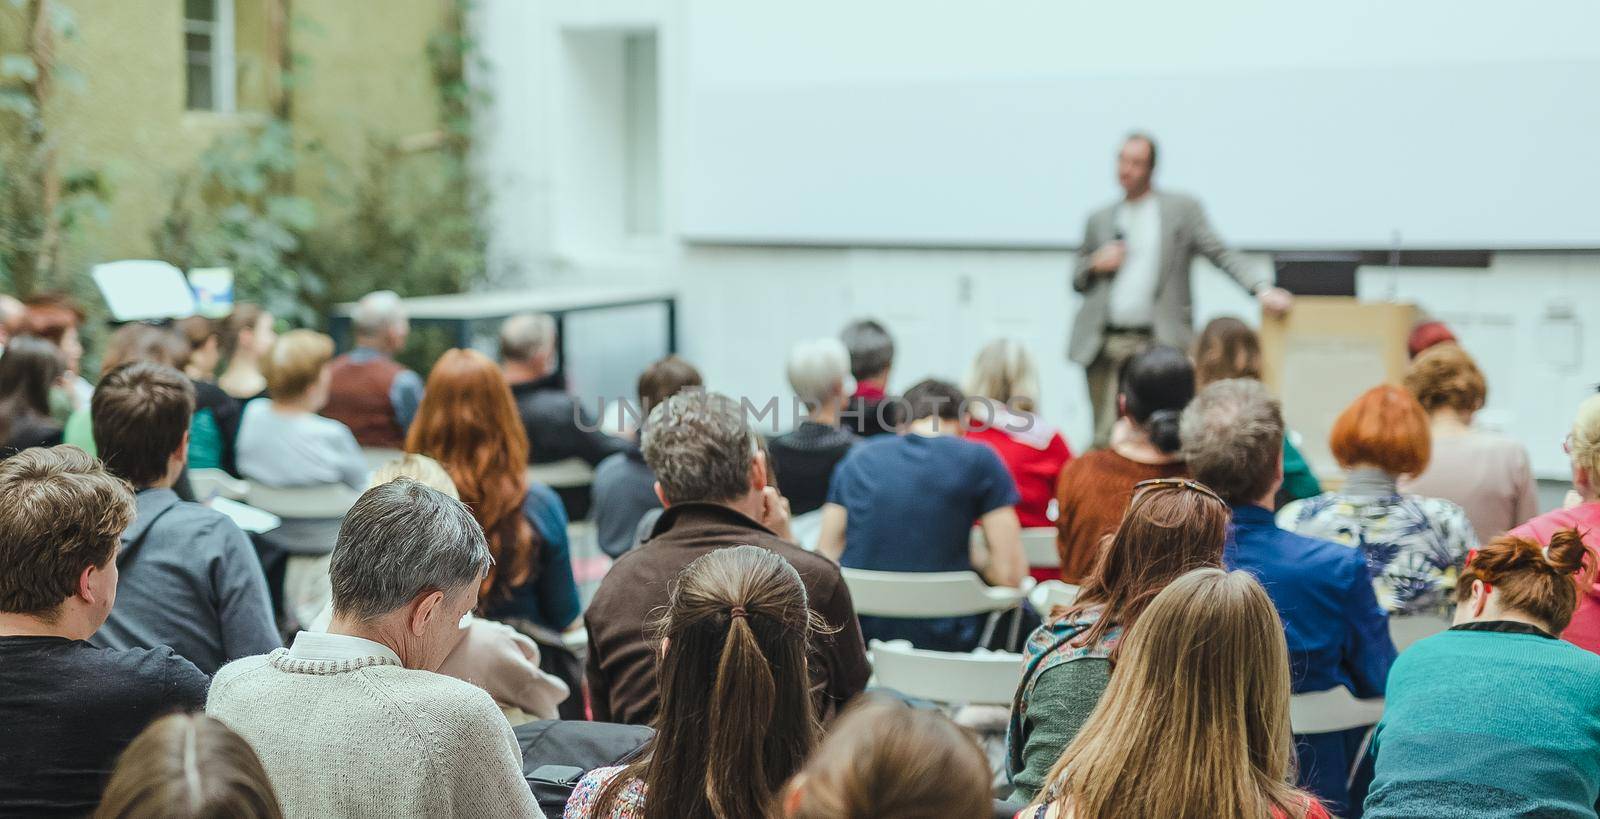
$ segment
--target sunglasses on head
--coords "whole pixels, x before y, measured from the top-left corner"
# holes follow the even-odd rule
[[[1191,490],[1202,494],[1222,503],[1227,504],[1214,490],[1196,481],[1186,478],[1157,478],[1144,480],[1135,484],[1133,488],[1136,496],[1146,489],[1168,486]]]

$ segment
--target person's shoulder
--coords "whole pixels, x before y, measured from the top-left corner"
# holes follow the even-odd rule
[[[552,520],[558,517],[565,524],[565,510],[559,496],[552,487],[540,482],[529,481],[523,504],[524,514],[531,520]]]
[[[270,668],[271,658],[271,653],[240,658],[227,663],[217,670],[211,679],[211,689],[214,693],[234,682]]]
[[[159,529],[166,533],[178,530],[202,536],[218,532],[226,534],[239,529],[230,517],[202,503],[182,500],[178,500],[169,511],[152,524],[152,528]]]
[[[436,717],[446,721],[471,720],[504,720],[503,715],[491,697],[484,689],[463,680],[444,674],[392,665],[375,665],[363,669],[362,673],[393,691],[402,693],[402,703],[415,702],[421,709],[433,712]]]
[[[1182,191],[1176,191],[1164,189],[1157,191],[1158,198],[1169,206],[1187,211],[1198,211],[1202,209],[1201,203],[1195,195]]]

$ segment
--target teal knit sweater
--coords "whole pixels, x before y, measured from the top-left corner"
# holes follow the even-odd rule
[[[1373,741],[1377,767],[1363,815],[1373,819],[1405,817],[1596,817],[1595,804],[1600,795],[1600,657],[1566,642],[1537,634],[1502,631],[1453,629],[1419,642],[1400,655],[1388,678],[1385,712]]]

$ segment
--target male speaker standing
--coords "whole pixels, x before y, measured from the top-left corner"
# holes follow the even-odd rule
[[[1212,229],[1201,205],[1190,196],[1151,189],[1158,148],[1150,136],[1135,132],[1126,138],[1118,155],[1118,180],[1125,193],[1124,199],[1091,213],[1074,267],[1072,287],[1084,297],[1071,332],[1068,358],[1084,367],[1095,421],[1094,448],[1107,447],[1118,412],[1118,374],[1125,360],[1153,342],[1187,349],[1193,334],[1191,268],[1194,257],[1201,254],[1256,296],[1264,312],[1285,313],[1292,304],[1292,294],[1273,285],[1270,277],[1246,267],[1236,253],[1226,248]]]

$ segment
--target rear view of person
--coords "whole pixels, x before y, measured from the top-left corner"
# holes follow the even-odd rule
[[[806,589],[794,567],[773,551],[743,544],[711,552],[692,561],[678,578],[657,629],[663,645],[659,683],[660,710],[653,722],[656,732],[642,758],[625,766],[594,769],[582,779],[567,804],[564,819],[634,819],[648,816],[687,819],[753,819],[764,815],[774,794],[801,765],[814,747],[820,729],[812,706],[807,658],[812,619],[808,611]]]
[[[1420,641],[1399,657],[1390,676],[1383,718],[1373,738],[1376,772],[1363,814],[1374,819],[1423,816],[1478,817],[1593,817],[1600,794],[1600,657],[1558,638],[1576,608],[1580,590],[1592,582],[1597,560],[1573,530],[1553,534],[1547,551],[1531,540],[1503,536],[1472,554],[1457,581],[1455,625],[1447,631]]]
[[[262,763],[248,743],[220,721],[202,714],[175,714],[156,721],[128,746],[109,782],[93,819],[211,819],[218,816],[233,819],[281,819],[282,811]]]
[[[1579,532],[1591,549],[1600,550],[1600,395],[1590,397],[1580,405],[1564,445],[1569,458],[1573,487],[1580,500],[1576,506],[1554,510],[1529,520],[1508,533],[1544,545],[1550,544],[1556,532],[1571,529]],[[1562,638],[1593,652],[1600,653],[1600,584],[1594,584],[1585,590],[1570,623],[1561,633]]]
[[[636,442],[628,442],[623,450],[607,458],[596,467],[592,488],[592,512],[600,549],[614,559],[634,547],[642,538],[642,522],[649,513],[663,508],[654,488],[656,475],[645,461],[641,446]],[[675,354],[653,362],[641,374],[637,382],[638,409],[641,425],[654,408],[682,390],[703,385],[702,375],[690,364]]]
[[[984,346],[975,360],[967,388],[972,416],[966,437],[993,447],[1012,475],[1020,495],[1016,510],[1021,526],[1028,528],[1054,526],[1054,521],[1048,511],[1062,469],[1073,457],[1059,430],[1035,413],[1039,390],[1037,371],[1030,355],[1020,343],[1009,339],[998,339]],[[1046,572],[1035,572],[1035,578],[1043,580],[1059,576],[1059,566],[1050,566]]]
[[[272,487],[301,487],[341,483],[353,489],[364,488],[369,470],[358,441],[342,422],[316,414],[327,402],[331,373],[329,363],[334,350],[332,339],[309,330],[292,330],[278,337],[263,366],[270,400],[248,402],[243,411],[236,448],[240,476]]]
[[[62,442],[64,427],[50,416],[50,393],[52,388],[60,384],[67,373],[61,352],[47,341],[28,336],[12,338],[0,358],[0,460],[30,447],[55,445]]]
[[[894,341],[882,323],[871,319],[859,319],[844,327],[840,337],[849,352],[851,372],[857,386],[841,415],[841,426],[859,435],[870,436],[893,434],[906,419],[901,418],[901,403],[887,394],[888,382],[895,354]]]
[[[937,710],[914,708],[893,699],[863,696],[832,725],[827,736],[775,802],[773,819],[922,819],[934,817],[981,817],[990,814],[992,792],[987,757],[969,734]]]
[[[790,503],[792,515],[801,515],[822,508],[835,467],[862,438],[840,424],[840,414],[853,387],[848,351],[838,339],[824,338],[798,344],[791,350],[787,366],[789,384],[808,412],[791,432],[772,438],[768,443],[777,484]]]
[[[362,447],[397,449],[401,447],[423,396],[423,385],[419,375],[393,359],[404,348],[410,331],[408,314],[398,295],[388,290],[370,293],[360,299],[350,316],[356,347],[330,363],[330,382],[326,404],[320,413],[346,425]]]
[[[1034,804],[1017,815],[1019,819],[1225,817],[1260,819],[1327,819],[1328,813],[1313,797],[1292,787],[1293,752],[1289,716],[1289,659],[1282,627],[1271,599],[1248,573],[1201,568],[1178,579],[1157,594],[1126,639],[1118,669],[1095,712],[1047,775],[1046,786]]]
[[[87,642],[105,620],[116,598],[118,538],[134,516],[134,499],[125,482],[106,473],[94,459],[73,446],[28,449],[0,464],[0,811],[21,816],[84,816],[95,806],[117,755],[151,722],[169,711],[195,709],[205,704],[207,679],[196,667],[167,648],[122,650],[96,647]]]
[[[817,551],[847,568],[895,572],[938,572],[978,570],[994,585],[1017,586],[1027,572],[1014,505],[1018,498],[1012,478],[991,448],[961,438],[963,394],[951,384],[929,379],[914,386],[903,398],[910,419],[899,436],[874,438],[852,449],[835,471],[823,513]],[[895,619],[862,616],[862,633],[869,639],[908,639],[918,648],[964,652],[977,646],[982,617]],[[990,548],[987,565],[973,567],[970,547],[971,529],[980,525]]]

